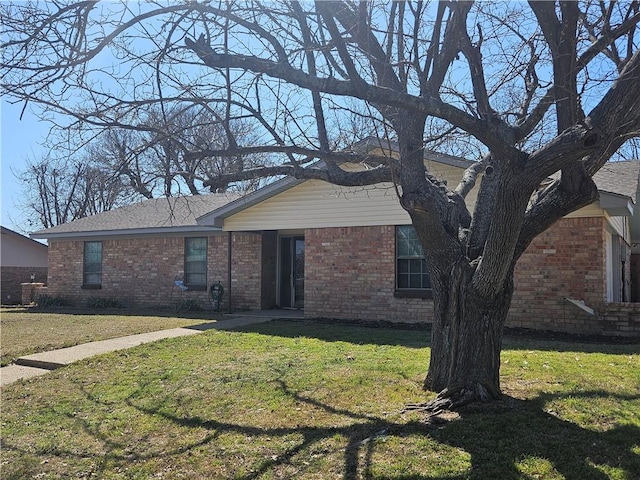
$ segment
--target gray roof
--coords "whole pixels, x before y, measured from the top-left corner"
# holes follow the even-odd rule
[[[635,204],[637,194],[640,175],[640,160],[631,160],[627,161],[618,161],[606,163],[593,177],[597,186],[600,191],[624,196],[630,198]]]
[[[197,218],[217,209],[238,198],[241,194],[231,193],[151,199],[125,206],[116,209],[80,219],[30,234],[34,238],[49,238],[79,236],[95,236],[109,234],[131,234],[200,231],[218,230],[198,224]]]
[[[60,238],[150,234],[190,233],[199,232],[209,233],[221,230],[223,219],[271,197],[303,182],[290,177],[285,177],[248,195],[228,193],[153,199],[129,205],[30,234],[34,238]],[[618,202],[623,201],[622,197],[629,199],[635,204],[640,178],[640,160],[608,162],[593,178],[600,192],[614,195]],[[442,154],[438,156],[428,151],[431,160],[461,167],[465,167],[473,162]],[[373,147],[370,142],[358,147]]]

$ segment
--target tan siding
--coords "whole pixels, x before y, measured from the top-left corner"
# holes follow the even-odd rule
[[[307,181],[225,220],[224,229],[232,231],[289,229],[318,227],[380,225],[409,222],[408,216],[399,205],[394,189],[383,186],[355,188],[338,187],[321,181]]]
[[[457,167],[436,162],[431,161],[427,161],[426,165],[429,172],[438,179],[447,181],[449,189],[454,189],[461,179],[464,172],[464,169]]]
[[[598,201],[580,209],[565,216],[565,218],[591,217],[599,217],[605,215],[604,210],[600,207]]]
[[[608,217],[608,221],[610,226],[615,233],[624,239],[628,242],[630,241],[627,228],[625,228],[626,222],[626,217],[618,216],[614,216],[612,217]]]
[[[322,181],[310,180],[277,195],[226,219],[224,225],[224,230],[233,231],[294,229],[333,227],[389,225],[398,225],[410,223],[408,214],[400,207],[393,184],[385,184],[363,187],[343,187],[332,185]],[[447,180],[450,186],[457,182],[462,174],[462,169],[439,164],[437,169],[432,170],[435,176]],[[468,195],[467,203],[470,209],[477,198],[475,190]]]
[[[341,187],[317,180],[309,180],[230,217],[225,220],[223,230],[230,231],[286,230],[298,229],[361,226],[398,225],[410,223],[408,214],[400,207],[393,184],[385,184],[363,187]],[[454,189],[464,173],[462,168],[427,160],[427,167],[434,176],[447,182],[449,188]],[[566,216],[566,218],[602,217],[606,212],[596,202]],[[477,196],[478,185],[466,197],[467,206],[472,213]],[[612,224],[617,231],[617,224]]]

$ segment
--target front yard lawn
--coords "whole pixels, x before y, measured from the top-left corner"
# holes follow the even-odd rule
[[[323,324],[306,321],[276,321],[229,332],[211,330],[195,336],[171,339],[83,361],[38,378],[12,384],[2,390],[1,476],[4,480],[33,478],[186,479],[502,479],[601,479],[634,480],[640,478],[640,350],[637,345],[603,345],[519,339],[506,342],[502,357],[502,384],[507,396],[503,402],[428,419],[415,412],[401,413],[404,405],[432,398],[420,389],[429,356],[427,332]]]
[[[5,366],[13,362],[17,358],[25,355],[72,346],[78,344],[165,329],[194,325],[212,320],[181,317],[172,312],[167,316],[157,316],[146,314],[132,314],[119,311],[106,315],[100,312],[80,311],[67,312],[45,311],[34,308],[1,308],[0,313],[0,340],[1,350],[0,365]],[[200,312],[201,315],[212,315],[208,312]]]

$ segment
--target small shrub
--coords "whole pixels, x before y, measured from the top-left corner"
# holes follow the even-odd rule
[[[118,299],[111,297],[93,297],[88,299],[87,304],[88,308],[96,309],[100,309],[125,308],[122,304]]]
[[[37,297],[36,302],[39,307],[56,307],[71,306],[71,304],[68,300],[63,297],[59,296],[51,296],[47,294],[42,294]]]
[[[177,303],[176,308],[177,311],[201,311],[202,307],[199,301],[194,299],[182,299]]]

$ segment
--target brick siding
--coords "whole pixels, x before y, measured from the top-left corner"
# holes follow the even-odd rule
[[[232,306],[234,310],[257,310],[261,308],[261,261],[262,257],[261,240],[261,235],[256,233],[235,233],[232,238],[232,265],[231,288],[231,296]]]
[[[6,305],[15,304],[20,304],[22,301],[22,289],[21,284],[31,282],[31,274],[35,275],[34,282],[43,283],[47,282],[47,275],[48,271],[47,267],[28,267],[2,266],[0,269],[0,279],[1,303]]]
[[[601,334],[620,337],[640,336],[640,303],[609,303],[596,306],[596,317],[601,330]]]
[[[351,227],[312,229],[305,230],[305,316],[345,319],[379,320],[409,323],[432,321],[433,315],[432,301],[423,299],[394,297],[395,285],[395,226],[373,226],[371,227]]]
[[[518,262],[515,273],[515,291],[509,315],[508,326],[557,331],[568,331],[587,334],[602,334],[598,320],[571,303],[566,298],[582,301],[592,308],[599,305],[603,305],[606,300],[606,272],[605,219],[601,217],[564,218],[535,239]]]
[[[640,336],[640,304],[606,304],[606,276],[605,219],[601,217],[564,218],[534,240],[518,263],[515,274],[515,293],[506,326],[594,335]],[[398,298],[394,296],[395,282],[395,226],[309,229],[305,231],[305,316],[400,322],[431,322],[433,318],[433,301],[425,299]],[[590,315],[569,302],[565,298],[581,300],[594,309],[596,314]]]
[[[172,306],[182,300],[197,300],[203,308],[210,308],[209,292],[193,290],[182,291],[174,285],[174,277],[184,277],[184,237],[143,237],[123,239],[104,239],[102,249],[102,289],[82,289],[84,241],[53,240],[49,241],[49,258],[48,295],[63,297],[75,305],[82,306],[91,298],[116,298],[125,306],[152,306],[161,307]],[[258,234],[233,234],[233,252],[234,260],[238,259],[238,266],[232,273],[233,287],[238,282],[239,275],[248,277],[242,288],[238,287],[232,289],[232,308],[250,309],[260,307],[260,269],[255,267],[256,252],[259,260],[260,244]],[[207,286],[220,281],[225,289],[223,308],[228,307],[228,243],[226,235],[208,236],[208,257]]]
[[[606,297],[605,219],[599,217],[563,219],[533,241],[517,265],[515,276],[515,291],[507,326],[586,334],[631,336],[640,334],[640,304],[607,304]],[[428,299],[395,297],[395,226],[372,226],[310,229],[305,230],[305,316],[355,320],[386,321],[412,323],[433,321],[433,302]],[[117,298],[126,306],[169,306],[183,299],[197,299],[203,306],[210,307],[208,292],[198,291],[180,292],[173,284],[174,276],[184,274],[184,236],[103,240],[102,288],[98,290],[82,290],[83,241],[49,241],[49,295],[65,297],[76,305],[83,305],[91,297]],[[239,233],[231,234],[232,269],[228,271],[229,234],[208,236],[208,285],[220,281],[226,290],[222,308],[227,309],[231,300],[231,310],[253,310],[272,306],[275,298],[275,277],[276,239],[274,231],[264,237],[258,233]],[[568,302],[566,298],[581,300],[597,311],[591,316]]]

